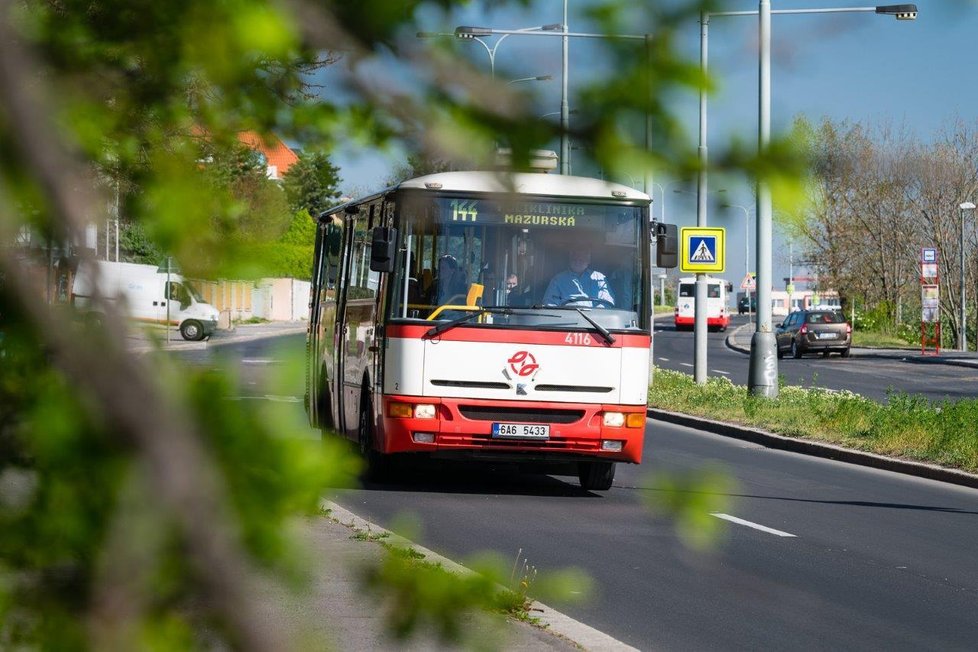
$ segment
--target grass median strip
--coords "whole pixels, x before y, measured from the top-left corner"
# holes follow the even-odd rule
[[[978,434],[973,426],[978,420],[978,400],[936,401],[900,393],[891,393],[884,404],[850,392],[782,385],[777,400],[750,396],[745,386],[736,385],[724,377],[710,377],[705,385],[697,385],[689,374],[656,368],[648,403],[652,407],[763,429],[781,435],[827,442],[863,451],[937,464],[970,472],[978,472]]]

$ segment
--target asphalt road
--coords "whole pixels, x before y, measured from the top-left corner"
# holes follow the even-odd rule
[[[778,360],[778,371],[786,384],[842,390],[846,389],[865,396],[880,400],[886,399],[889,392],[899,392],[924,396],[933,400],[975,398],[978,394],[978,369],[926,362],[909,358],[905,360],[876,356],[866,352],[854,350],[851,358],[808,356],[796,360],[789,357]],[[655,365],[662,368],[693,374],[694,336],[691,331],[676,331],[669,317],[661,317],[655,321],[654,350]],[[747,385],[749,358],[747,354],[732,350],[724,344],[728,333],[708,333],[707,376],[725,376],[738,385]],[[730,330],[748,321],[745,316],[734,316]]]
[[[655,423],[648,428],[643,466],[621,466],[613,490],[599,493],[583,492],[572,478],[520,474],[510,469],[462,466],[418,467],[396,482],[337,492],[336,502],[387,528],[408,515],[419,525],[413,539],[457,561],[489,549],[515,561],[518,551],[542,572],[569,567],[581,568],[595,581],[586,603],[556,606],[573,617],[641,649],[730,650],[784,648],[801,649],[972,650],[978,637],[978,565],[973,548],[978,536],[978,491],[764,448],[678,426]],[[702,518],[725,526],[716,547],[704,552],[685,545],[671,519],[651,511],[645,503],[662,494],[655,483],[668,474],[700,471],[718,465],[736,480],[736,488],[719,494],[730,503],[698,512]],[[257,400],[286,400],[301,397],[301,376],[290,386],[268,386],[269,370],[279,368],[283,351],[255,344],[223,348],[227,357],[218,361],[208,351],[186,353],[196,365],[236,366],[241,370],[241,393]],[[302,352],[301,336],[276,342]],[[741,522],[709,515],[715,510]]]

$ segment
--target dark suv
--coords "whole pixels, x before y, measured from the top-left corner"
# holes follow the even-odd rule
[[[752,295],[749,299],[745,295],[738,300],[738,314],[743,314],[749,312],[756,312],[757,308],[756,299],[756,295]]]
[[[777,354],[780,359],[787,351],[795,358],[800,358],[804,353],[820,352],[827,357],[831,351],[838,352],[843,357],[850,357],[852,327],[840,313],[832,310],[803,310],[791,313],[784,321],[776,327]]]

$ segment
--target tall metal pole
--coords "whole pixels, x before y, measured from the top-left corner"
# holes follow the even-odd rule
[[[757,182],[756,217],[757,259],[757,326],[751,341],[751,349],[748,379],[748,390],[752,395],[773,398],[778,397],[778,367],[775,338],[773,333],[771,296],[772,282],[772,203],[769,185],[763,176],[759,176]],[[771,0],[759,0],[759,103],[758,146],[761,157],[767,153],[770,141],[770,110],[771,88],[770,60],[771,46]]]
[[[788,305],[789,313],[792,309],[793,297],[794,292],[793,273],[793,242],[789,240],[789,270],[788,285],[792,287],[788,288]]]
[[[564,0],[563,4],[562,39],[562,83],[560,113],[561,123],[560,164],[561,174],[566,175],[570,174],[570,150],[569,135],[568,74],[569,40],[568,35],[568,0]]]
[[[750,235],[749,222],[749,213],[746,207],[737,206],[745,211],[745,280],[747,283],[747,287],[745,290],[746,295],[749,321],[754,317],[750,302],[751,292],[749,281],[749,239]]]
[[[960,277],[959,281],[960,299],[960,318],[958,336],[958,349],[961,351],[967,351],[966,336],[966,310],[964,252],[964,224],[966,211],[970,209],[974,209],[975,205],[969,202],[960,204],[959,255],[959,269]]]
[[[698,384],[705,384],[707,379],[707,282],[705,274],[697,272],[695,285],[694,324],[694,381]],[[701,85],[699,96],[699,141],[698,154],[700,166],[697,179],[697,227],[707,227],[707,165],[708,161],[707,140],[707,113],[705,88]],[[708,65],[708,16],[704,11],[701,15],[701,45],[700,52],[702,77],[705,81]]]
[[[644,37],[645,41],[646,65],[645,83],[646,81],[645,96],[646,105],[645,116],[645,153],[651,157],[652,151],[652,130],[651,101],[652,87],[651,74],[652,56],[651,35],[647,33]],[[653,186],[654,186],[651,162],[650,160],[646,166],[644,171],[643,180],[644,192],[652,197],[653,194]],[[664,205],[664,195],[663,197],[663,207]]]

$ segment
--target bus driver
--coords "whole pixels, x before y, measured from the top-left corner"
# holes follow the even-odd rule
[[[544,294],[543,304],[560,306],[569,303],[606,307],[614,305],[614,299],[611,293],[606,276],[601,272],[591,269],[591,247],[585,243],[579,242],[571,245],[569,252],[569,269],[558,273],[550,282]],[[595,298],[600,301],[588,301]]]

